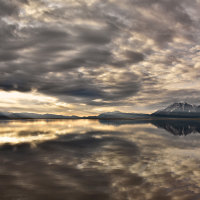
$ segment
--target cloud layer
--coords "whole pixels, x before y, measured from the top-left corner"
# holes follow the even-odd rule
[[[48,0],[0,0],[0,40],[1,44],[0,57],[0,89],[7,92],[16,91],[26,94],[35,91],[43,95],[54,97],[60,102],[68,103],[76,106],[77,110],[98,112],[98,108],[128,110],[142,110],[151,111],[174,101],[184,100],[193,103],[199,103],[199,79],[200,33],[200,20],[199,16],[200,6],[199,0],[190,1],[186,0],[181,1],[167,0],[126,0],[122,2],[117,0],[103,0],[77,1],[69,0],[65,1],[59,0],[52,2]]]

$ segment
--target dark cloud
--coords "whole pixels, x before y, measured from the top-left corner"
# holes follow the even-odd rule
[[[142,53],[131,51],[127,51],[126,50],[125,55],[128,59],[128,61],[130,61],[132,63],[137,63],[144,60],[144,55]]]
[[[97,29],[89,27],[77,27],[76,30],[78,34],[77,40],[79,40],[87,44],[91,44],[100,45],[108,44],[114,37],[114,32],[113,34],[112,30],[109,30],[109,27],[105,28]]]
[[[42,27],[38,28],[33,28],[29,30],[28,29],[28,33],[29,31],[32,37],[34,36],[35,37],[34,39],[43,42],[41,43],[46,42],[54,42],[56,39],[56,42],[59,42],[59,40],[63,41],[64,43],[64,41],[68,35],[67,31],[65,31],[61,29],[59,30],[57,27],[55,30],[55,27]]]
[[[183,24],[191,25],[192,24],[192,20],[185,8],[185,5],[187,5],[187,0],[184,0],[180,2],[177,2],[173,0],[134,0],[129,0],[133,5],[137,5],[141,7],[144,7],[149,9],[150,7],[154,10],[158,12],[160,11],[165,13],[162,14],[166,14],[166,17],[172,17],[176,20],[174,21]],[[195,1],[191,4],[196,5],[194,4],[199,2]]]
[[[1,0],[0,3],[0,16],[9,16],[15,14],[19,13],[18,12],[18,8],[14,1],[10,0]]]
[[[0,21],[0,28],[1,26],[0,33],[0,40],[2,44],[3,44],[2,49],[7,47],[8,44],[5,42],[9,42],[9,39],[13,39],[15,36],[15,32],[17,28],[17,26],[15,25],[8,24],[1,20]]]
[[[124,74],[121,74],[120,77],[116,77],[119,79],[111,78],[110,83],[112,84],[105,84],[102,82],[97,80],[96,81],[94,77],[83,78],[81,75],[75,79],[74,76],[71,78],[66,76],[67,81],[67,85],[63,85],[61,84],[63,83],[58,80],[54,80],[51,84],[51,79],[43,84],[37,88],[38,90],[39,91],[48,94],[60,95],[73,96],[83,98],[85,98],[87,103],[89,104],[93,104],[94,103],[90,100],[101,99],[104,101],[109,100],[114,101],[126,98],[135,94],[139,91],[140,85],[138,78],[135,74],[127,73]],[[80,101],[84,101],[83,99]],[[102,104],[102,101],[101,103],[98,104]]]
[[[16,53],[12,52],[1,52],[0,50],[0,60],[1,62],[5,61],[9,61],[14,60],[18,58],[18,55]]]

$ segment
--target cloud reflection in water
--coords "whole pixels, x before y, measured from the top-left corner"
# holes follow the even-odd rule
[[[54,120],[47,121],[42,120],[38,121],[13,121],[5,123],[1,123],[0,138],[1,143],[0,150],[0,157],[1,161],[0,172],[0,199],[40,199],[71,199],[75,200],[92,199],[110,199],[123,200],[127,199],[146,200],[171,200],[184,200],[199,199],[200,189],[200,177],[199,173],[200,155],[200,143],[198,134],[192,134],[185,137],[178,137],[168,133],[163,129],[157,128],[150,123],[142,124],[125,124],[118,126],[99,123],[97,120]]]

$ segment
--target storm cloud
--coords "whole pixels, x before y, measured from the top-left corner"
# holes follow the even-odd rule
[[[56,98],[61,102],[77,105],[84,104],[85,111],[104,106],[114,106],[116,110],[130,109],[134,111],[138,106],[147,111],[156,109],[173,101],[188,100],[193,103],[197,103],[200,92],[198,88],[199,82],[198,75],[200,58],[199,49],[200,17],[199,19],[200,2],[196,0],[190,2],[186,0],[181,1],[167,0],[126,0],[122,2],[117,0],[110,1],[106,0],[75,1],[69,0],[65,1],[57,0],[53,2],[40,0],[34,1],[0,0],[0,40],[1,44],[0,57],[0,89],[7,92],[16,91],[26,94],[35,91],[41,94]],[[194,85],[188,84],[189,79],[193,81]],[[180,94],[175,99],[174,94]]]

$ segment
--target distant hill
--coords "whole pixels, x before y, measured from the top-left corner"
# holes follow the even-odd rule
[[[45,114],[27,113],[16,113],[4,112],[0,112],[0,119],[131,119],[148,117],[150,115],[145,114],[129,113],[124,113],[117,111],[113,112],[109,112],[103,113],[97,116],[80,117],[72,115],[73,116],[68,116],[49,114]]]
[[[144,114],[130,113],[125,113],[117,111],[113,112],[108,112],[100,114],[97,118],[102,119],[110,119],[108,118],[113,119],[128,119],[137,118],[146,117],[150,116],[148,114]]]
[[[185,102],[184,103],[180,102],[181,103],[175,103],[170,105],[166,108],[161,110],[159,110],[151,114],[153,115],[150,116],[163,117],[167,117],[184,118],[195,118],[200,117],[200,106],[189,104]]]
[[[4,112],[0,112],[0,119],[75,119],[80,117],[74,116],[66,116],[60,115],[48,114],[44,114],[28,113],[16,113]]]

